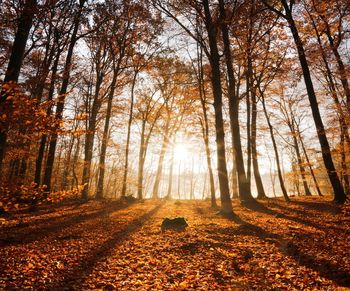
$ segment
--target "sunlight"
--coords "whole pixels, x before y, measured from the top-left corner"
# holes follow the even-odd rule
[[[188,146],[186,144],[182,143],[178,143],[174,145],[174,160],[177,161],[184,161],[189,157]]]

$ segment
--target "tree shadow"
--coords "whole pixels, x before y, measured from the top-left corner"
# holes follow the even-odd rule
[[[4,246],[21,244],[25,244],[40,240],[56,232],[60,232],[65,229],[77,224],[87,221],[96,219],[100,217],[107,216],[111,213],[129,207],[132,203],[112,203],[102,209],[88,213],[76,213],[76,212],[55,217],[50,217],[40,220],[31,223],[42,224],[42,226],[35,229],[28,228],[30,223],[20,226],[16,226],[11,229],[11,233],[3,235],[0,239],[0,246]],[[19,233],[14,233],[15,229],[19,229]]]
[[[264,240],[266,242],[275,244],[280,249],[283,254],[292,258],[300,264],[317,272],[323,277],[336,282],[339,286],[346,287],[350,287],[350,273],[342,268],[342,266],[324,258],[316,258],[315,256],[304,251],[295,243],[281,236],[281,235],[269,232],[260,227],[245,221],[238,217],[233,221],[241,225],[234,228],[230,227],[229,234],[232,235],[239,235],[254,236]],[[225,228],[222,233],[228,234],[228,229]],[[327,249],[327,246],[323,247]]]
[[[58,290],[79,290],[84,281],[93,270],[95,266],[99,261],[103,261],[109,256],[111,251],[116,245],[121,243],[126,240],[128,236],[135,232],[143,226],[150,218],[154,216],[157,211],[162,207],[164,203],[162,202],[151,210],[139,217],[133,220],[121,230],[118,230],[112,234],[113,237],[105,242],[94,250],[83,257],[77,265],[64,274],[64,279],[59,278],[55,281],[50,284],[49,289]]]
[[[288,215],[284,213],[283,212],[284,211],[292,212],[290,211],[298,212],[300,216],[301,215],[305,216],[305,211],[299,210],[294,209],[292,210],[285,206],[283,206],[277,203],[271,202],[269,202],[269,205],[275,207],[279,208],[282,212],[281,212],[271,209],[262,204],[258,202],[255,202],[251,203],[245,203],[243,206],[248,209],[254,211],[270,215],[279,218],[288,220],[308,226],[323,231],[327,231],[330,229],[335,229],[340,231],[344,231],[345,229],[341,227],[332,224],[331,226],[327,226],[302,218]]]
[[[330,202],[326,202],[308,201],[302,201],[292,200],[291,202],[294,204],[296,204],[309,209],[312,210],[324,212],[327,212],[331,214],[337,214],[341,213],[341,207],[338,205],[334,203]]]

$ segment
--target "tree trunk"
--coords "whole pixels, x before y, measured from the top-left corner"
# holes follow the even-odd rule
[[[65,165],[63,171],[61,183],[61,190],[67,190],[69,185],[68,182],[68,176],[70,172],[72,156],[72,153],[75,141],[75,136],[73,135],[69,144],[67,155],[67,157],[64,163],[65,163]],[[73,167],[75,166],[73,163]]]
[[[180,201],[181,195],[181,190],[180,192],[181,188],[181,161],[179,162],[178,175],[178,182],[177,180],[178,184],[177,186],[178,194],[178,198]]]
[[[260,90],[261,95],[263,108],[265,117],[268,124],[270,134],[273,145],[275,155],[276,163],[278,174],[280,185],[284,198],[286,201],[290,201],[289,197],[288,196],[287,191],[284,184],[282,172],[281,168],[280,163],[279,155],[273,131],[273,129],[268,113],[266,109],[263,93]]]
[[[344,184],[344,188],[347,195],[349,195],[350,193],[350,183],[349,178],[347,161],[346,156],[346,152],[345,137],[347,133],[345,132],[343,127],[340,128],[342,128],[341,133],[341,142],[340,140],[341,148],[341,171]]]
[[[72,34],[70,42],[67,53],[66,60],[64,68],[63,79],[61,87],[59,92],[59,96],[56,109],[56,118],[58,121],[62,120],[65,100],[69,82],[72,64],[72,60],[74,48],[77,41],[77,35],[80,23],[82,11],[84,5],[87,0],[80,0],[77,14],[74,18],[74,25]],[[48,156],[45,169],[45,173],[43,183],[47,186],[46,190],[50,193],[52,173],[55,156],[56,149],[58,136],[57,132],[54,132],[51,137],[49,147]]]
[[[190,200],[193,200],[195,198],[194,195],[194,184],[195,186],[194,179],[194,163],[193,156],[191,162],[191,166],[190,183]]]
[[[346,115],[343,110],[342,106],[339,100],[336,87],[331,69],[329,63],[327,59],[327,55],[324,48],[321,40],[321,36],[316,24],[311,14],[309,13],[308,12],[310,19],[311,17],[312,24],[315,31],[322,58],[323,61],[326,69],[324,73],[329,89],[337,110],[339,114],[341,119],[345,120],[345,129],[347,133],[348,131],[348,126],[350,121],[347,120]],[[350,146],[350,141],[349,144]]]
[[[329,26],[329,24],[323,15],[320,15],[325,25],[325,32],[327,36],[330,46],[334,55],[338,66],[338,70],[340,78],[341,83],[343,87],[344,93],[346,97],[346,101],[347,105],[346,107],[349,115],[350,115],[350,89],[347,77],[347,74],[345,66],[343,61],[339,53],[337,45],[334,42],[334,40],[331,33],[331,29]]]
[[[203,201],[206,197],[206,191],[207,179],[207,175],[209,174],[205,173],[204,176],[204,180],[202,192],[202,199]]]
[[[97,118],[98,113],[100,106],[99,93],[103,78],[101,74],[96,82],[94,98],[91,110],[91,112],[88,124],[88,129],[86,133],[85,139],[84,154],[84,163],[82,179],[82,183],[84,187],[82,194],[82,199],[88,199],[89,193],[89,188],[91,172],[92,155],[93,151],[94,140],[96,128]]]
[[[14,41],[12,46],[11,53],[4,79],[4,83],[9,82],[17,82],[20,72],[23,60],[26,45],[33,20],[37,7],[37,0],[26,0],[24,4],[22,12],[18,22],[17,30]],[[0,176],[1,176],[3,160],[4,159],[7,141],[7,133],[8,125],[5,125],[0,131]],[[12,107],[12,102],[6,101],[8,95],[4,92],[1,92],[0,101],[1,106],[7,106]]]
[[[152,198],[154,199],[158,199],[159,197],[159,189],[160,181],[162,176],[163,164],[164,159],[166,150],[167,150],[169,137],[169,121],[170,123],[169,117],[166,123],[164,135],[158,162],[157,170],[155,178],[154,186],[153,187]]]
[[[46,146],[47,140],[47,135],[43,133],[40,140],[40,144],[36,161],[36,165],[34,179],[36,186],[39,186],[41,183],[41,179],[42,165]],[[52,101],[55,88],[55,84],[57,75],[59,60],[61,52],[61,50],[60,49],[57,53],[56,58],[53,65],[49,91],[47,101]],[[52,112],[52,106],[49,106],[49,107],[46,112],[46,116],[50,116]]]
[[[247,183],[250,190],[251,182],[251,161],[252,157],[251,138],[252,140],[251,133],[251,89],[252,83],[251,85],[252,73],[252,64],[250,44],[251,40],[252,39],[248,38],[247,59],[246,83],[246,124],[247,146]],[[251,30],[251,27],[248,29]]]
[[[292,132],[291,132],[292,134],[295,152],[296,153],[297,161],[299,167],[300,175],[301,176],[305,194],[307,196],[311,196],[311,193],[307,184],[305,173],[306,173],[301,156],[299,146],[297,139],[296,133],[294,127],[293,123],[291,128]]]
[[[117,74],[118,73],[114,72],[113,77],[110,88],[107,105],[107,106],[104,129],[102,138],[101,151],[99,162],[99,168],[98,166],[99,171],[98,180],[97,184],[96,199],[102,199],[104,196],[104,185],[105,167],[105,163],[106,153],[109,136],[109,125],[111,116],[112,108],[112,103],[115,91],[116,84],[117,78]]]
[[[198,67],[198,79],[199,93],[201,104],[203,115],[203,121],[201,121],[202,133],[204,144],[206,156],[207,165],[209,178],[211,199],[211,207],[216,208],[217,206],[215,192],[214,178],[213,174],[211,157],[211,153],[209,145],[209,130],[208,117],[206,103],[206,96],[204,86],[203,64],[202,61],[202,50],[197,48],[197,53],[199,62]]]
[[[231,185],[232,191],[232,196],[231,194],[232,199],[237,199],[239,198],[238,189],[238,181],[236,164],[235,157],[236,156],[234,148],[233,149],[232,148],[233,152],[232,160],[233,158],[232,164],[232,168],[231,175],[232,175],[231,179],[232,187]],[[234,142],[233,139],[232,141],[233,136],[231,133],[232,146]]]
[[[217,43],[217,29],[215,25],[212,21],[208,0],[203,0],[206,25],[208,33],[210,52],[209,58],[211,67],[211,77],[214,99],[215,122],[217,154],[217,161],[219,184],[220,188],[221,212],[225,215],[232,215],[233,213],[229,189],[228,177],[226,161],[225,138],[222,108],[222,90],[221,83],[220,60]]]
[[[170,162],[169,168],[169,172],[168,187],[166,198],[169,199],[173,198],[172,197],[172,193],[173,175],[174,157],[174,146],[176,143],[176,137],[175,135],[173,142],[173,146],[172,146]]]
[[[125,152],[125,160],[124,169],[123,182],[121,195],[123,198],[126,194],[127,186],[127,181],[129,156],[130,136],[131,130],[131,126],[133,117],[134,97],[134,90],[138,73],[139,72],[135,70],[132,82],[131,91],[131,99],[129,115],[127,131],[127,136]]]
[[[310,161],[308,155],[302,138],[299,130],[298,129],[298,134],[299,138],[302,148],[304,155],[309,167],[310,172],[314,182],[317,192],[319,196],[323,196],[320,190],[316,177],[314,172]]]
[[[251,145],[252,153],[253,169],[255,181],[257,189],[257,198],[259,199],[263,199],[267,198],[264,189],[259,169],[258,158],[257,146],[256,142],[257,132],[256,126],[257,128],[257,105],[256,94],[255,90],[253,91],[252,92],[252,111],[251,132]]]
[[[75,170],[77,166],[78,162],[79,154],[80,150],[81,136],[78,136],[77,138],[77,142],[75,152],[73,158],[73,163],[72,172],[74,180],[72,180],[71,187],[71,189],[74,189],[74,181],[77,188],[79,184],[79,181]]]
[[[346,199],[346,195],[343,188],[336,171],[333,161],[330,148],[323,123],[320,113],[315,92],[314,89],[309,68],[304,49],[303,45],[301,40],[295,23],[290,9],[286,0],[280,0],[283,5],[286,13],[286,17],[293,36],[293,38],[297,48],[299,58],[303,73],[305,85],[307,90],[308,96],[317,133],[322,153],[324,164],[328,174],[328,176],[332,186],[334,194],[334,201],[338,203],[344,203]]]
[[[143,120],[142,122],[141,133],[141,137],[139,153],[138,173],[138,192],[137,196],[139,200],[143,199],[143,174],[144,170],[145,154],[145,132],[146,120]]]
[[[240,134],[239,117],[238,119],[239,109],[239,102],[237,97],[235,93],[235,79],[233,69],[233,62],[231,54],[231,49],[228,30],[227,26],[223,20],[222,22],[221,23],[221,29],[223,38],[225,59],[226,63],[228,79],[229,109],[230,121],[233,144],[234,144],[235,159],[238,177],[239,196],[242,202],[246,201],[252,201],[253,199],[251,194],[250,187],[247,177],[245,173],[243,157]],[[225,18],[225,9],[223,0],[219,1],[220,6],[220,10],[221,18],[224,20]],[[216,69],[217,67],[217,74],[219,74],[218,87],[220,86],[220,81],[219,60],[217,60]],[[221,104],[221,86],[220,88],[220,106]]]

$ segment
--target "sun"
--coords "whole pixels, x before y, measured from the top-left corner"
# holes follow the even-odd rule
[[[188,152],[188,148],[186,144],[180,143],[178,143],[174,145],[174,159],[178,161],[183,161],[187,159],[189,154]]]

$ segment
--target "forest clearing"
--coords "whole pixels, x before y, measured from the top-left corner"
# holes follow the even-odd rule
[[[33,213],[17,213],[1,219],[1,223],[0,278],[0,288],[4,290],[20,289],[45,290],[202,290],[300,289],[307,290],[346,290],[350,285],[350,210],[348,205],[341,208],[319,198],[297,198],[288,203],[280,199],[271,199],[244,207],[235,202],[233,207],[237,217],[230,220],[217,214],[208,201],[156,201],[148,200],[132,203],[120,202],[108,203],[92,201],[85,203],[67,203],[61,206],[45,206]],[[164,217],[184,217],[189,225],[184,231],[161,230],[160,226]]]

